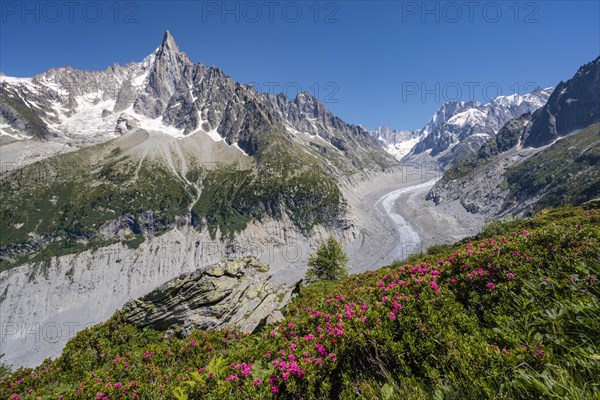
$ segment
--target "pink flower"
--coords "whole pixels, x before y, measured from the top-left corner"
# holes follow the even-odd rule
[[[257,386],[262,382],[261,379],[257,379],[255,380],[251,383],[255,386]]]
[[[290,348],[291,350],[295,350],[296,349],[296,345],[292,343],[291,345],[290,343]]]
[[[451,278],[450,281],[451,284],[453,284],[457,282],[458,281],[454,278]]]
[[[192,346],[196,346],[196,341],[193,340],[189,342],[189,345]]]
[[[506,276],[506,277],[510,279],[514,279],[515,277],[516,276],[512,273],[510,272],[504,275]]]
[[[523,230],[522,234],[525,236],[529,235],[531,233],[527,230]]]
[[[279,391],[277,386],[272,386],[271,389],[273,393],[278,393]]]
[[[487,284],[487,286],[490,290],[494,290],[495,288],[495,284],[490,282],[490,283]]]
[[[538,348],[536,350],[536,354],[541,360],[542,356],[543,358],[544,352],[542,349]]]
[[[439,288],[436,282],[431,280],[430,285],[432,288],[436,293],[439,292]]]

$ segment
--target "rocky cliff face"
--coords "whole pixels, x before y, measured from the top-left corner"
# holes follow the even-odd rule
[[[12,269],[0,272],[0,340],[1,353],[6,353],[2,361],[17,367],[39,365],[45,358],[59,355],[67,341],[78,331],[106,320],[127,303],[184,274],[201,274],[205,267],[213,265],[213,272],[200,280],[211,281],[216,285],[237,282],[247,285],[246,296],[250,288],[259,289],[261,279],[266,283],[261,294],[245,301],[248,309],[262,297],[268,302],[256,309],[252,321],[261,320],[262,311],[275,311],[279,304],[284,305],[287,294],[281,295],[285,283],[292,288],[305,274],[307,257],[328,233],[322,228],[316,229],[311,237],[306,237],[296,229],[291,221],[278,221],[270,220],[252,224],[234,238],[226,240],[211,238],[207,231],[199,232],[188,226],[173,229],[163,235],[150,238],[134,249],[120,243],[78,253],[51,258],[45,262],[27,263]],[[260,262],[251,261],[240,269],[245,275],[235,278],[225,272],[220,278],[215,264],[226,258],[243,258],[250,256]],[[222,308],[224,320],[236,322],[235,311],[239,306],[232,291],[223,300],[227,305]],[[358,233],[352,229],[340,235],[345,242]],[[216,318],[219,309],[208,308],[212,317]],[[269,265],[268,272],[261,272],[262,265]],[[218,291],[225,293],[228,289],[221,287]],[[182,316],[188,311],[178,308]],[[276,304],[267,308],[272,299]],[[241,295],[241,285],[235,292]],[[206,319],[216,324],[216,319]]]
[[[600,121],[600,56],[591,62],[582,66],[572,78],[566,82],[560,82],[546,104],[532,116],[532,122],[522,134],[524,138],[523,142],[525,146],[539,147],[547,144],[578,129],[583,128]]]
[[[3,129],[7,135],[17,138],[26,138],[30,137],[43,140],[49,137],[48,125],[35,113],[31,111],[25,102],[14,89],[8,87],[4,84],[0,84],[0,122],[4,124]]]
[[[275,286],[270,281],[269,267],[252,256],[241,259],[229,259],[190,273],[183,274],[167,282],[143,297],[129,302],[123,306],[124,317],[127,321],[141,327],[149,327],[159,330],[164,330],[176,327],[181,331],[196,329],[238,329],[243,332],[251,333],[268,321],[275,322],[282,318],[281,310],[290,301],[292,290],[284,285]]]

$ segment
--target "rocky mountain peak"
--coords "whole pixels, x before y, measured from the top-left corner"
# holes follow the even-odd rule
[[[137,99],[134,105],[134,111],[151,118],[156,118],[163,114],[166,109],[170,99],[175,92],[179,89],[190,87],[190,82],[189,82],[192,64],[186,54],[180,51],[173,37],[168,30],[166,31],[162,43],[155,53],[155,56],[153,64],[149,71],[148,82],[143,94]]]
[[[158,49],[156,51],[156,59],[158,60],[162,59],[168,61],[180,61],[177,59],[185,59],[189,64],[190,61],[186,54],[181,51],[177,45],[174,38],[168,30],[167,30],[164,35],[162,42]]]
[[[539,147],[550,143],[560,137],[570,134],[575,130],[580,129],[600,121],[600,74],[600,56],[596,59],[580,67],[575,75],[566,82],[560,82],[543,107],[533,115],[531,125],[524,134],[524,146]]]

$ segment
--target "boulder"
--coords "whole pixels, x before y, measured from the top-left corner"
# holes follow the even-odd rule
[[[252,333],[267,322],[274,323],[283,317],[281,311],[291,299],[292,289],[284,285],[273,285],[267,264],[263,264],[252,256],[239,259],[228,259],[194,272],[183,274],[165,283],[146,295],[125,304],[123,308],[125,319],[138,327],[149,327],[159,330],[177,329],[181,332],[188,332],[192,329],[237,329],[243,332]]]

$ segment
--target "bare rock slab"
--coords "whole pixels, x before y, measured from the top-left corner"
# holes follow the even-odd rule
[[[205,269],[183,274],[165,283],[146,295],[125,304],[123,310],[126,320],[139,327],[150,327],[161,331],[183,326],[183,330],[196,329],[235,329],[249,333],[255,331],[266,322],[272,323],[283,317],[281,311],[290,300],[293,289],[285,285],[274,285],[271,281],[270,268],[253,257],[224,260]]]

